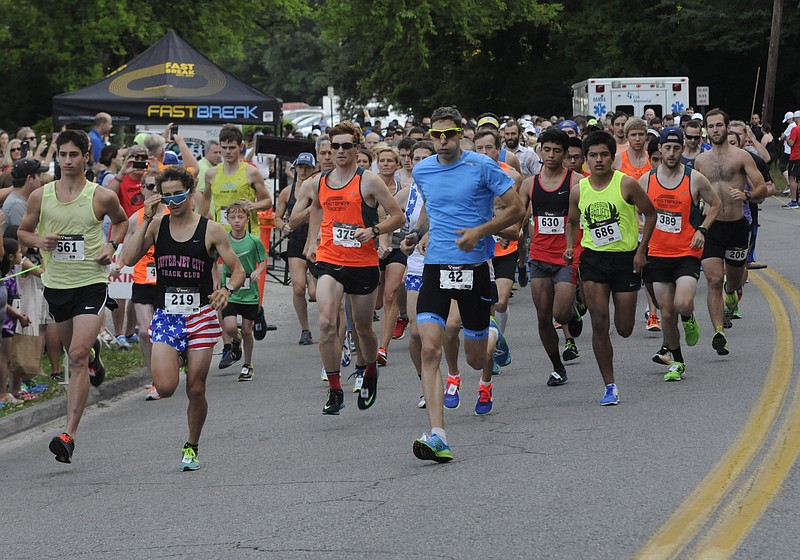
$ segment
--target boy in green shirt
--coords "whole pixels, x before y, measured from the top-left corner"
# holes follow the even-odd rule
[[[231,244],[245,271],[245,281],[243,286],[231,294],[227,307],[222,312],[224,332],[231,337],[231,346],[223,349],[223,355],[219,365],[220,369],[227,368],[242,357],[242,342],[244,342],[244,363],[237,381],[250,381],[253,376],[252,356],[254,343],[253,332],[253,325],[258,316],[260,301],[258,282],[267,265],[267,257],[266,250],[259,237],[247,232],[249,215],[244,204],[236,201],[227,207],[227,220],[231,227],[229,234]],[[227,266],[223,266],[223,276],[227,286],[231,273]],[[241,335],[237,327],[237,319],[240,315],[242,319]]]

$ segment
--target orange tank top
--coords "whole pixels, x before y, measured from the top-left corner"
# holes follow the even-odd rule
[[[154,260],[154,255],[155,247],[153,244],[149,249],[145,255],[133,266],[133,282],[136,284],[156,284],[156,276]],[[142,227],[144,208],[140,208],[136,213],[137,217],[137,227]],[[167,205],[164,210],[165,215],[169,214],[169,209]]]
[[[519,242],[516,240],[509,241],[508,247],[503,248],[500,244],[502,238],[498,236],[494,236],[495,242],[495,248],[494,257],[500,257],[515,253],[517,252]],[[506,162],[497,162],[506,174],[509,174],[509,166]]]
[[[323,210],[323,218],[320,231],[320,241],[316,255],[318,261],[335,265],[360,268],[378,266],[379,262],[374,239],[362,244],[355,237],[355,230],[359,228],[370,228],[378,223],[377,209],[366,204],[362,197],[361,188],[363,169],[359,167],[351,180],[341,188],[330,188],[326,182],[330,172],[323,174],[320,179],[319,188],[319,202]]]
[[[649,158],[646,158],[645,163],[642,167],[636,167],[632,164],[628,155],[628,151],[626,148],[621,154],[621,160],[620,171],[625,174],[637,180],[637,181],[646,173],[652,170],[649,160]]]
[[[691,168],[685,167],[684,175],[678,186],[672,189],[664,188],[658,180],[656,170],[650,171],[648,179],[648,194],[654,205],[657,215],[656,225],[648,246],[648,255],[655,257],[701,257],[703,249],[692,249],[690,245],[696,229],[690,223],[693,202],[691,194]]]

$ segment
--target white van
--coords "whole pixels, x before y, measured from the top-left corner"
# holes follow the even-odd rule
[[[591,78],[572,85],[572,101],[573,115],[592,115],[600,120],[609,112],[623,111],[630,115],[641,117],[647,108],[652,108],[657,116],[661,117],[666,113],[682,113],[689,104],[689,82],[687,77],[627,77],[623,78]]]

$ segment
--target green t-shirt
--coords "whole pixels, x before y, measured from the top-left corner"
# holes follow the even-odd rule
[[[267,259],[265,246],[257,236],[248,233],[240,240],[235,239],[229,232],[229,238],[233,249],[240,261],[245,271],[245,281],[244,286],[230,295],[229,302],[247,305],[256,305],[260,304],[258,284],[250,279],[251,273],[257,268],[258,264]],[[223,273],[227,285],[232,271],[223,264]]]

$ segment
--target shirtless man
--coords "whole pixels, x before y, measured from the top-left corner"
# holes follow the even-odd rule
[[[715,222],[708,230],[702,257],[702,266],[708,285],[707,305],[715,331],[711,344],[719,355],[728,355],[729,349],[724,330],[723,291],[725,306],[732,311],[738,306],[737,291],[745,280],[747,254],[750,243],[750,225],[744,217],[742,201],[766,197],[767,187],[751,156],[743,150],[728,144],[728,127],[730,120],[727,114],[719,109],[713,109],[706,114],[705,123],[713,150],[699,154],[695,162],[695,169],[707,177],[722,201],[722,206]],[[744,189],[745,183],[749,183],[752,189],[746,193]],[[727,275],[723,287],[723,274]]]

